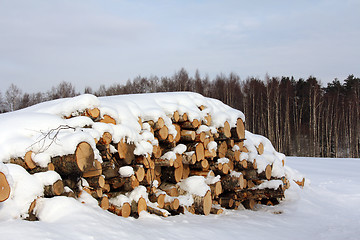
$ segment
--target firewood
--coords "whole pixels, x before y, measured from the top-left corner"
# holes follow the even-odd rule
[[[37,221],[39,220],[37,216],[36,215],[34,209],[35,211],[36,203],[38,198],[37,198],[33,200],[30,205],[28,211],[28,215],[25,219],[25,220],[30,221]]]
[[[180,135],[181,138],[180,139],[181,141],[185,141],[189,142],[194,141],[196,136],[196,132],[192,130],[188,130],[184,129],[185,130],[181,130]]]
[[[162,155],[162,150],[160,146],[156,145],[153,146],[153,151],[152,153],[154,158],[160,158]]]
[[[135,144],[133,143],[128,143],[124,140],[121,140],[117,145],[118,155],[124,162],[124,163],[128,165],[132,163],[132,162],[135,158],[134,153],[135,148]]]
[[[136,217],[139,216],[139,215],[141,211],[146,211],[147,209],[147,207],[146,200],[142,197],[141,196],[137,202],[136,201],[132,201],[131,206],[131,211]]]
[[[305,183],[305,178],[304,178],[300,181],[296,181],[294,182],[300,186],[300,187],[304,187]]]
[[[211,160],[217,156],[217,154],[215,150],[211,150],[205,149],[204,153],[204,157],[207,159],[211,159]]]
[[[176,158],[174,162],[174,168],[178,168],[183,167],[183,162],[182,155],[180,154],[176,154]]]
[[[86,109],[85,111],[85,115],[89,117],[93,120],[97,120],[100,116],[100,110],[97,108],[94,108],[90,109]]]
[[[110,184],[105,183],[103,188],[103,192],[107,192],[106,193],[110,192],[111,189]]]
[[[179,142],[181,138],[181,129],[180,125],[176,124],[173,124],[177,133],[174,140],[175,143]]]
[[[108,179],[106,179],[106,183],[110,184],[111,188],[112,189],[116,190],[117,189],[121,189],[124,191],[130,191],[139,186],[139,182],[135,176],[133,175],[129,177],[119,177]]]
[[[229,124],[228,121],[225,121],[224,126],[219,128],[218,129],[219,136],[218,138],[222,139],[226,139],[231,137],[231,129]]]
[[[224,210],[220,207],[218,207],[212,206],[211,210],[210,211],[211,214],[218,214],[216,215],[222,214]]]
[[[92,177],[99,176],[101,175],[103,171],[102,169],[102,165],[98,160],[94,160],[93,166],[90,169],[83,173],[83,177]]]
[[[119,176],[119,167],[117,166],[112,162],[103,162],[102,164],[101,162],[102,168],[102,175],[104,175],[106,179],[117,177]]]
[[[102,144],[107,145],[111,143],[112,139],[112,135],[108,132],[104,132],[101,138],[99,139],[98,144]]]
[[[49,185],[45,185],[44,188],[44,195],[45,197],[49,197],[60,196],[64,191],[64,185],[62,180],[58,180],[53,183],[54,184]]]
[[[19,165],[26,169],[27,170],[31,170],[37,167],[36,166],[35,162],[31,159],[32,151],[28,151],[25,155],[24,158],[20,158],[10,159],[10,163]]]
[[[280,199],[284,197],[284,189],[281,187],[276,188],[278,189],[267,189],[269,188],[261,189],[246,189],[238,190],[234,191],[234,195],[235,194],[237,199],[241,201],[245,201],[251,199],[255,199],[253,200],[259,201],[263,199],[279,198]]]
[[[143,181],[143,180],[145,177],[145,171],[143,166],[141,165],[137,165],[133,166],[133,167],[135,174],[136,177],[139,182]]]
[[[82,175],[84,171],[85,172],[89,171],[92,168],[94,160],[94,154],[93,150],[89,144],[85,142],[80,142],[82,143],[79,143],[76,149],[75,154],[73,154],[62,156],[55,157],[51,159],[51,161],[54,165],[57,172],[62,175]]]
[[[209,186],[211,190],[212,198],[213,199],[217,197],[223,192],[222,184],[223,183],[219,181],[213,184],[210,184]]]
[[[125,217],[126,218],[130,216],[131,212],[131,207],[129,203],[127,202],[125,202],[121,207],[110,204],[108,210],[109,211],[119,216]]]
[[[178,111],[175,111],[171,117],[172,122],[178,122],[180,118],[180,115]]]
[[[208,160],[206,159],[201,160],[200,162],[196,162],[193,166],[192,164],[192,169],[197,169],[208,170],[210,166]]]
[[[234,198],[231,196],[232,197],[222,196],[220,197],[219,198],[219,204],[222,205],[220,206],[228,209],[232,209],[236,207],[235,206]]]
[[[156,202],[157,203],[159,208],[163,208],[165,203],[165,196],[167,195],[163,194],[150,193],[149,196],[148,195],[150,201],[154,203]]]
[[[228,150],[226,141],[221,141],[223,142],[218,143],[217,154],[219,158],[223,158],[226,157],[227,150]]]
[[[104,194],[101,198],[101,199],[98,200],[99,204],[100,207],[105,210],[108,210],[110,205],[109,202],[109,198],[105,195]]]
[[[79,196],[81,195],[83,191],[89,193],[92,197],[96,199],[100,199],[103,195],[103,191],[102,188],[96,188],[96,189],[88,187],[83,187],[82,191],[80,191]]]
[[[165,192],[170,196],[173,197],[177,197],[179,196],[179,192],[178,189],[175,184],[172,184],[164,182],[159,186],[159,190],[160,189]]]
[[[168,133],[168,128],[165,126],[161,127],[160,129],[156,130],[154,134],[155,136],[156,137],[157,137],[159,141],[165,141],[167,139],[169,132]]]
[[[197,133],[195,136],[195,137],[194,141],[197,142],[204,142],[206,138],[206,133],[204,132],[199,132],[201,133]]]
[[[180,123],[180,125],[182,129],[191,130],[196,130],[200,124],[200,122],[196,119],[192,120],[194,121],[185,121]]]
[[[212,120],[212,119],[211,115],[207,114],[204,118],[204,119],[203,123],[208,126],[211,126]]]
[[[200,170],[190,169],[190,176],[202,176],[204,177],[211,176],[215,177],[215,173],[211,170]]]
[[[196,159],[197,161],[201,161],[201,160],[205,159],[204,150],[204,145],[201,143],[190,143],[188,144],[187,145],[187,151],[194,151],[196,155]]]
[[[150,212],[148,213],[159,215],[157,216],[168,217],[169,215],[169,213],[165,210],[160,209],[149,206],[148,205],[146,211]]]
[[[85,178],[89,185],[90,186],[94,188],[103,188],[105,184],[105,180],[104,176],[100,175],[101,176],[97,176]]]
[[[162,181],[171,183],[175,183],[179,182],[182,178],[183,170],[183,166],[177,168],[167,167],[162,167],[162,175],[161,177]]]
[[[155,170],[150,168],[146,170],[145,176],[142,182],[140,183],[143,185],[151,185],[155,179],[156,178],[155,171]]]
[[[156,122],[152,120],[146,122],[155,130],[153,131],[155,131],[160,129],[165,126],[165,122],[163,118],[161,117],[160,116]]]
[[[262,143],[260,143],[257,148],[258,154],[261,155],[264,153],[264,147]]]
[[[170,167],[174,166],[175,159],[171,159],[159,158],[160,159],[156,158],[154,160],[155,166],[165,166]]]
[[[37,166],[34,168],[30,170],[26,170],[31,174],[42,172],[53,171],[55,170],[55,168],[54,164],[50,162],[51,163],[48,163],[47,167],[43,167]]]
[[[221,184],[224,191],[233,191],[236,189],[242,189],[246,187],[243,175],[241,174],[240,176],[236,176],[226,175],[221,178]]]
[[[105,114],[101,120],[99,121],[105,123],[112,124],[116,125],[116,120],[110,116]]]
[[[183,170],[182,179],[185,179],[189,177],[190,173],[190,166],[188,164],[184,164],[183,166]]]
[[[238,118],[236,123],[236,127],[231,129],[231,136],[236,139],[242,140],[245,139],[245,127],[244,123],[241,118]]]
[[[211,191],[209,190],[203,197],[201,196],[195,195],[193,196],[194,200],[194,204],[195,210],[196,213],[201,214],[208,215],[210,212],[212,205]]]
[[[8,182],[4,173],[0,172],[0,202],[2,202],[8,199],[10,195],[10,190],[11,192],[10,186]]]
[[[239,151],[233,151],[230,149],[228,149],[225,155],[225,157],[233,161],[240,161],[240,156],[241,152]]]
[[[193,152],[186,152],[182,154],[182,163],[185,164],[189,164],[187,165],[191,164],[191,165],[196,163],[197,160],[196,157],[195,151],[191,151]]]

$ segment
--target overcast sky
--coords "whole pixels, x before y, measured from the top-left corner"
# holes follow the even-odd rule
[[[123,83],[137,76],[171,76],[183,66],[192,76],[197,68],[202,75],[208,74],[213,79],[217,74],[235,72],[243,79],[249,76],[264,77],[267,72],[270,76],[290,76],[306,78],[311,75],[315,76],[325,83],[332,81],[336,77],[342,80],[350,74],[360,77],[360,0],[262,0],[257,1],[227,0],[177,0],[129,1],[111,0],[0,0],[0,70],[1,90],[3,94],[12,82],[26,92],[45,91],[63,81],[72,82],[81,93],[86,85],[96,90],[102,84],[109,86],[115,82]]]

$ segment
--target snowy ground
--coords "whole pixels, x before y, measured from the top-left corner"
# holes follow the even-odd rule
[[[227,211],[221,215],[200,216],[188,214],[166,218],[161,218],[151,215],[143,215],[139,219],[118,217],[97,207],[90,207],[71,199],[65,199],[54,198],[52,203],[48,203],[44,213],[40,214],[42,221],[36,222],[30,222],[19,220],[11,220],[1,221],[0,225],[1,239],[132,239],[274,239],[278,240],[283,239],[359,239],[360,233],[360,187],[359,180],[360,159],[328,159],[287,157],[287,165],[303,173],[308,181],[305,188],[301,190],[294,185],[287,191],[287,199],[277,206],[273,207],[260,206],[256,211],[242,210]]]

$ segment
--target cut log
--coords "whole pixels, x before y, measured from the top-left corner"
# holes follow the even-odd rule
[[[173,124],[177,133],[175,137],[174,142],[176,142],[176,143],[180,141],[181,137],[181,129],[180,125],[176,124]]]
[[[91,109],[86,109],[85,114],[85,115],[89,117],[93,120],[95,120],[99,118],[100,116],[100,110],[97,108],[93,108]]]
[[[80,176],[85,172],[89,171],[93,167],[94,159],[94,154],[93,150],[90,145],[86,142],[83,142],[79,143],[76,149],[75,154],[73,154],[62,156],[52,158],[51,162],[53,163],[55,167],[55,171],[62,175],[80,175]]]
[[[101,162],[102,168],[102,173],[105,177],[107,179],[117,177],[119,176],[119,167],[114,164],[115,163],[109,162],[103,162],[102,164]]]
[[[108,132],[104,132],[102,136],[98,142],[100,144],[102,144],[107,145],[111,143],[112,139],[112,135]]]
[[[11,192],[10,186],[8,182],[4,173],[0,172],[0,202],[2,202],[8,199],[10,195],[10,190]]]
[[[207,114],[204,118],[204,119],[203,123],[207,126],[211,126],[212,120],[212,119],[211,115]]]
[[[218,142],[217,154],[219,158],[222,158],[226,157],[227,150],[228,150],[226,141],[223,141],[219,144]]]
[[[206,133],[205,132],[201,132],[197,134],[196,133],[195,140],[193,141],[198,142],[204,142],[206,138]]]
[[[152,154],[153,152],[153,157],[156,158],[160,158],[162,155],[162,151],[161,147],[157,145],[153,145],[153,150]]]
[[[160,129],[165,126],[165,122],[163,118],[161,117],[160,116],[156,122],[152,120],[151,120],[147,122],[154,130],[155,131]]]
[[[141,165],[137,165],[133,166],[133,167],[135,174],[136,177],[139,182],[143,181],[143,180],[145,177],[145,170],[143,166]]]
[[[79,197],[82,193],[82,191],[87,192],[88,193],[93,197],[96,199],[101,199],[103,195],[103,193],[102,188],[92,189],[94,188],[84,187],[83,190],[79,193]]]
[[[264,146],[261,142],[257,148],[258,154],[261,155],[264,153]]]
[[[210,214],[210,212],[212,205],[211,191],[210,190],[206,192],[205,196],[201,197],[201,196],[194,195],[193,198],[194,198],[194,202],[195,212],[199,214],[203,214],[206,215]]]
[[[231,129],[231,134],[233,138],[240,140],[244,140],[245,138],[245,127],[244,123],[241,118],[238,118],[237,120],[236,127]]]
[[[213,206],[210,211],[211,214],[218,214],[216,215],[222,214],[224,210],[220,207],[217,207]]]
[[[35,162],[31,159],[32,151],[28,151],[25,155],[23,159],[22,158],[18,158],[10,159],[10,163],[19,165],[26,169],[27,170],[31,170],[37,167],[36,166]]]
[[[139,187],[139,182],[135,176],[133,175],[130,177],[115,177],[117,178],[106,179],[106,183],[111,185],[111,189],[116,190],[120,189],[124,191],[131,191],[137,187],[138,185]]]
[[[83,173],[83,177],[93,177],[102,175],[103,172],[102,165],[98,160],[94,160],[94,164],[93,165],[90,169]]]
[[[170,167],[174,166],[174,163],[175,159],[169,159],[161,158],[157,159],[158,158],[154,159],[155,166],[165,166]]]
[[[62,180],[56,180],[52,185],[48,185],[44,186],[44,195],[45,197],[49,197],[60,196],[64,191],[64,185]]]
[[[221,180],[221,184],[224,191],[233,191],[236,189],[242,189],[246,187],[243,175],[241,174],[239,177],[235,176],[227,175],[222,177]]]
[[[139,216],[139,215],[141,211],[146,211],[147,209],[147,207],[146,200],[142,197],[141,196],[137,202],[136,201],[132,201],[131,206],[131,211],[136,217]]]
[[[190,169],[190,176],[202,176],[204,177],[211,176],[215,177],[215,173],[211,170],[198,170]]]
[[[213,199],[217,197],[223,192],[222,184],[219,180],[218,182],[209,185],[211,190],[212,198]]]
[[[196,155],[196,159],[197,161],[201,161],[201,160],[205,159],[204,148],[204,147],[203,143],[189,143],[191,144],[187,144],[187,151],[194,151]]]
[[[168,133],[168,128],[165,126],[163,126],[163,127],[155,131],[155,137],[157,137],[159,141],[165,141],[167,139],[169,132]]]
[[[182,158],[182,163],[185,164],[189,164],[187,165],[191,164],[191,165],[196,163],[197,159],[196,156],[195,151],[190,151],[192,152],[187,152],[183,153]]]
[[[190,166],[188,164],[184,164],[183,166],[183,170],[182,179],[185,179],[189,177],[190,173]]]
[[[165,196],[167,195],[163,194],[150,193],[149,196],[148,195],[150,201],[154,203],[156,202],[157,203],[159,208],[163,208],[165,203]]]
[[[192,120],[194,121],[187,121],[180,123],[181,128],[183,129],[192,130],[196,130],[200,124],[200,122],[196,119]]]
[[[127,202],[126,202],[120,207],[116,206],[112,204],[109,205],[108,211],[109,211],[119,216],[125,217],[126,218],[130,216],[131,212],[131,207],[129,203]]]
[[[110,205],[109,200],[109,198],[105,195],[103,195],[99,201],[99,205],[102,209],[107,210],[108,210]]]
[[[219,136],[218,138],[223,139],[230,138],[231,136],[231,130],[230,125],[227,120],[226,122],[225,120],[224,126],[219,128],[218,130]]]
[[[160,209],[151,207],[152,206],[147,206],[147,209],[146,209],[149,213],[164,217],[168,217],[169,215],[169,213],[165,210]]]
[[[193,130],[181,130],[180,135],[181,138],[180,139],[181,141],[185,141],[189,142],[194,141],[196,136],[196,132]]]
[[[171,117],[172,122],[178,122],[180,118],[180,115],[178,111],[175,111]]]
[[[179,193],[178,189],[175,184],[172,184],[164,182],[159,186],[159,190],[160,189],[167,193],[169,196],[174,197],[178,197],[179,195]]]
[[[112,124],[116,125],[116,120],[110,116],[105,114],[101,120],[99,121],[105,123]]]
[[[183,166],[182,166],[178,168],[166,167],[162,167],[162,174],[161,178],[162,182],[177,183],[178,181],[179,183],[182,178],[183,170]]]
[[[100,175],[100,176],[91,177],[87,178],[85,178],[89,185],[90,186],[94,188],[103,188],[105,184],[105,180],[104,176]]]
[[[123,140],[121,140],[117,145],[118,154],[120,158],[121,159],[123,160],[125,164],[130,165],[135,158],[134,153],[135,148],[135,144],[133,143],[128,143]]]

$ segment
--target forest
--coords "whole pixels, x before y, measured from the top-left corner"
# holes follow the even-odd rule
[[[76,91],[75,85],[69,82],[62,82],[47,92],[27,93],[12,83],[4,93],[0,92],[0,113],[21,109],[45,101],[75,96],[84,93],[89,93],[98,96],[106,96],[124,94],[184,91],[190,91],[199,93],[207,97],[216,98],[234,108],[241,110],[246,116],[246,129],[254,133],[268,137],[278,151],[282,152],[289,156],[338,157],[349,157],[360,158],[360,78],[350,75],[344,80],[335,79],[325,86],[314,76],[310,76],[306,79],[282,76],[283,77],[274,77],[267,75],[262,79],[258,77],[249,77],[243,80],[235,73],[225,74],[218,74],[214,79],[210,79],[208,75],[202,76],[198,70],[192,77],[186,70],[182,68],[170,77],[151,76],[147,77],[139,76],[122,84],[118,83],[108,86],[102,85],[96,90],[86,86],[82,93]]]

